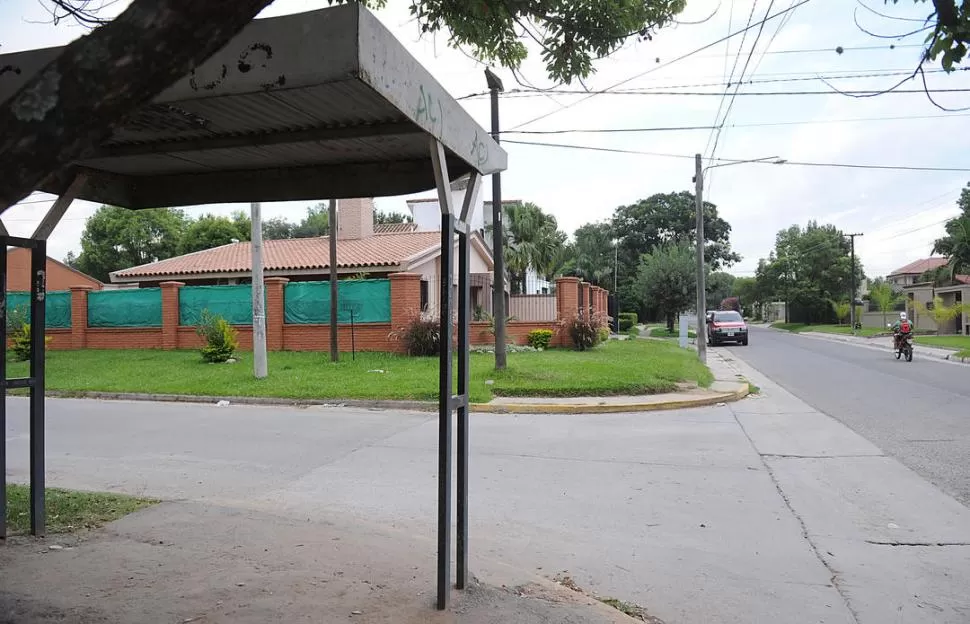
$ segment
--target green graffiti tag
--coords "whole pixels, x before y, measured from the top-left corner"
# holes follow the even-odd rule
[[[426,92],[423,85],[419,85],[419,93],[418,102],[415,108],[415,120],[419,123],[426,122],[431,126],[431,130],[434,131],[436,127],[440,130],[443,124],[443,106],[440,99],[432,97],[430,90]],[[434,115],[435,108],[437,108],[437,116]]]

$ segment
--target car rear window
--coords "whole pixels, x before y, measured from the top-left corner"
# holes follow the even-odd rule
[[[717,322],[742,322],[743,320],[740,314],[735,311],[727,311],[725,312],[716,312],[714,315],[714,320]]]

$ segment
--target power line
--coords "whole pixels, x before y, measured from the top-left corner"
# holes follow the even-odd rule
[[[670,61],[658,65],[612,85],[607,90],[621,86],[648,74],[659,70],[711,48],[753,28],[759,24],[753,24],[710,43],[677,57]],[[548,117],[589,99],[597,94],[592,94],[587,97],[545,114],[527,121],[512,128],[517,129]],[[770,16],[766,16],[762,22],[770,21],[810,1],[811,0],[800,0],[798,3],[787,9]]]
[[[816,90],[739,92],[737,96],[797,96],[820,95],[864,95],[868,96],[877,95],[902,94],[949,93],[961,93],[970,92],[970,88],[957,88],[921,89],[898,89],[886,91],[876,89],[856,90]],[[603,91],[558,90],[551,93],[563,95],[603,95],[626,96],[712,96],[721,97],[726,93],[722,91],[692,91],[641,89],[637,90]],[[524,90],[508,92],[510,97],[533,97],[541,93]],[[512,129],[520,128],[525,124],[520,124]]]
[[[713,162],[724,163],[733,163],[768,164],[776,166],[796,166],[842,168],[878,170],[935,172],[970,172],[970,168],[916,166],[818,162],[784,160],[783,162],[763,161],[753,161],[749,159],[713,158]],[[510,140],[506,140],[502,143],[532,146],[585,150],[616,153],[694,160],[694,155],[675,154],[590,146],[550,143]]]
[[[952,117],[970,117],[970,113],[959,114],[937,115],[899,116],[858,118],[805,120],[777,122],[769,122],[730,124],[724,127],[731,128],[778,127],[789,126],[865,122],[915,120],[940,119]],[[711,130],[717,126],[660,126],[658,127],[606,128],[535,130],[516,130],[502,131],[503,135],[546,135],[592,133],[624,133]]]

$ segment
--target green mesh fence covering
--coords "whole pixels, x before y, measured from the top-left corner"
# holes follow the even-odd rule
[[[45,319],[45,327],[50,328],[70,328],[72,323],[71,308],[71,293],[67,291],[53,291],[46,293],[45,299],[46,304]],[[30,293],[20,292],[9,292],[7,296],[7,304],[8,314],[22,309],[28,323],[30,320]]]
[[[160,327],[162,323],[162,299],[161,290],[157,288],[94,291],[88,294],[88,327]]]
[[[238,325],[252,325],[252,285],[237,285],[235,286],[208,286],[182,287],[179,292],[179,323],[183,326],[194,326],[198,324],[202,311],[207,309],[211,313],[222,317],[231,324]]]
[[[354,322],[366,323],[377,322],[389,322],[391,318],[390,280],[373,280],[338,281],[338,323],[350,323],[352,310]],[[329,282],[298,282],[287,284],[285,288],[285,322],[292,324],[317,324],[330,322],[330,289]]]

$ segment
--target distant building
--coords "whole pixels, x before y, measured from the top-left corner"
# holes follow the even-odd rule
[[[61,262],[52,258],[48,257],[46,261],[46,290],[51,292],[58,291],[67,291],[73,286],[87,286],[94,290],[100,290],[105,286],[100,281]],[[29,292],[31,288],[31,250],[24,248],[12,248],[7,248],[7,281],[6,288],[7,292]]]
[[[887,276],[887,281],[894,285],[898,290],[912,285],[918,281],[920,276],[928,271],[933,271],[946,265],[948,259],[940,257],[933,257],[914,261],[894,271]]]

